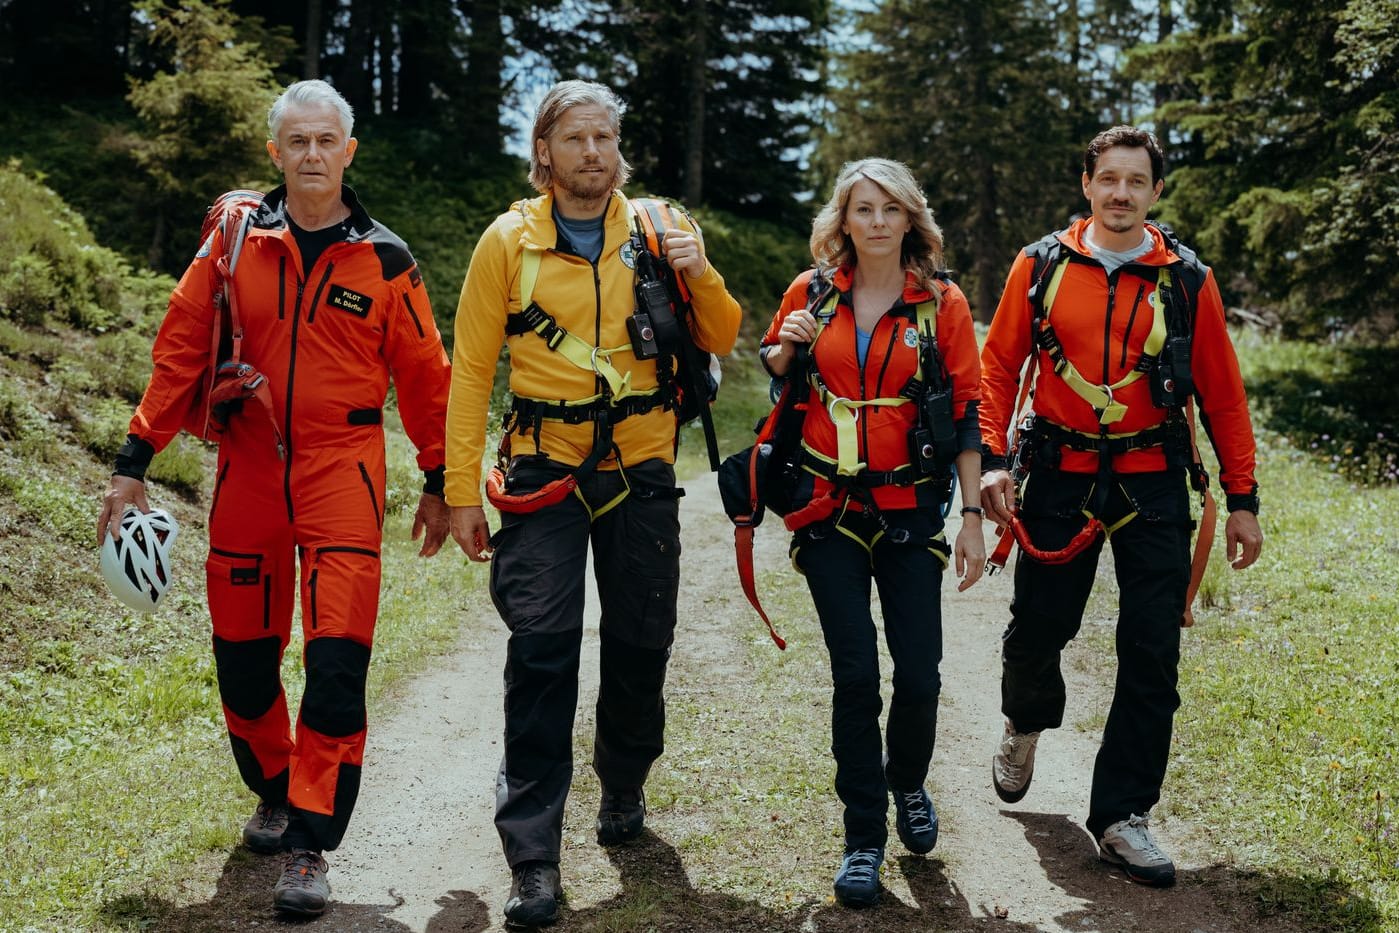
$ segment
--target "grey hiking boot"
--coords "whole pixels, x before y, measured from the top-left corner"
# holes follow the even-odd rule
[[[846,851],[834,881],[834,892],[837,899],[842,905],[849,907],[865,907],[877,905],[880,898],[880,885],[879,872],[884,856],[883,848],[859,848]]]
[[[282,875],[274,887],[273,902],[275,908],[285,914],[312,918],[325,912],[329,902],[330,888],[327,877],[328,865],[325,859],[317,852],[307,849],[293,849],[288,855]]]
[[[609,847],[628,842],[638,837],[643,830],[646,810],[642,787],[632,787],[616,790],[604,787],[598,813],[596,838],[599,845]]]
[[[261,801],[243,829],[243,840],[248,849],[259,854],[274,854],[282,851],[282,836],[289,823],[289,811],[286,804],[271,804]]]
[[[552,924],[558,919],[559,903],[563,897],[558,863],[539,861],[523,862],[512,870],[512,885],[504,910],[507,929],[525,929]]]
[[[1033,775],[1035,752],[1040,732],[1017,733],[1011,721],[1006,720],[1003,734],[992,762],[993,785],[999,798],[1006,803],[1016,803],[1026,795]]]
[[[1129,819],[1120,821],[1109,826],[1098,841],[1100,858],[1104,861],[1121,867],[1129,879],[1140,884],[1157,887],[1171,886],[1175,880],[1175,867],[1170,858],[1161,850],[1149,829],[1147,816],[1132,815]]]
[[[939,826],[938,816],[925,789],[921,787],[915,791],[907,792],[892,790],[896,812],[896,828],[899,839],[911,853],[921,855],[932,851],[937,842]]]

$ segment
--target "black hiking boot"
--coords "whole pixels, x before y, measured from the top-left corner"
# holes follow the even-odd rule
[[[632,841],[643,832],[646,812],[643,790],[638,786],[614,791],[604,787],[598,812],[597,827],[597,841],[600,846],[609,847]]]
[[[552,924],[558,919],[559,903],[563,897],[559,869],[557,863],[541,861],[529,861],[516,866],[512,871],[512,886],[504,908],[506,927],[512,929],[525,929]]]

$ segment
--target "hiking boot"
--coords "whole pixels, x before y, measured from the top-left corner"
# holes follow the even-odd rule
[[[504,908],[506,927],[514,929],[528,928],[552,924],[558,919],[559,903],[563,899],[558,863],[531,860],[517,866],[512,871],[512,883],[510,893]]]
[[[846,907],[865,907],[877,904],[880,897],[879,870],[884,857],[884,848],[860,848],[846,851],[834,882],[834,890],[837,900]]]
[[[1040,732],[1017,733],[1012,723],[1007,719],[1004,732],[992,762],[993,785],[999,798],[1006,803],[1017,803],[1027,794],[1033,773],[1035,752]]]
[[[1173,862],[1160,848],[1149,830],[1147,817],[1134,815],[1127,819],[1110,825],[1098,841],[1100,858],[1104,861],[1121,867],[1131,880],[1140,884],[1157,887],[1171,886],[1175,880],[1175,868]]]
[[[286,804],[271,804],[261,801],[243,829],[243,841],[247,848],[259,854],[274,854],[282,851],[282,836],[289,823],[289,811]]]
[[[638,837],[643,830],[646,811],[642,787],[636,786],[614,791],[604,787],[598,813],[596,838],[599,845],[609,847],[628,842]]]
[[[921,787],[911,792],[892,791],[896,810],[896,826],[899,839],[911,853],[921,855],[932,851],[936,844],[939,827],[938,816],[925,789]]]
[[[276,909],[287,914],[306,917],[317,917],[325,911],[329,901],[330,889],[327,877],[328,864],[320,854],[312,850],[297,848],[289,852],[283,872],[273,890],[273,904]]]

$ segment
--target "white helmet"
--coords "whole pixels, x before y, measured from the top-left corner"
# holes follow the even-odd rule
[[[174,518],[162,509],[154,509],[146,514],[131,506],[124,514],[121,521],[121,538],[115,541],[109,533],[105,534],[101,550],[100,566],[102,574],[113,593],[122,603],[136,610],[151,611],[156,607],[169,587],[171,578],[171,551],[178,534],[178,526]]]

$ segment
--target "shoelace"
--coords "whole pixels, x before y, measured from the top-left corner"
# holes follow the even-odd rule
[[[309,887],[314,884],[319,873],[325,870],[325,861],[314,852],[308,850],[294,851],[287,865],[287,874],[291,875],[288,885],[298,887]]]
[[[256,811],[260,821],[259,828],[266,829],[276,824],[283,823],[287,821],[286,815],[278,812],[278,808],[272,805],[266,804],[259,804]]]
[[[924,803],[925,797],[921,791],[901,793],[903,800],[909,826],[914,832],[921,832],[930,829],[932,825],[930,815]]]
[[[545,893],[544,869],[540,867],[531,867],[524,872],[519,889],[519,895],[521,899],[532,899]]]
[[[1145,858],[1151,861],[1169,861],[1148,829],[1149,819],[1143,816],[1133,815],[1128,819],[1126,830],[1123,834],[1125,838],[1128,832],[1132,832],[1132,838],[1126,839],[1132,847],[1142,853]]]
[[[847,868],[845,874],[846,880],[858,883],[868,883],[876,879],[880,857],[877,849],[857,849],[850,853],[847,859]]]
[[[1033,733],[1015,733],[1007,737],[1006,742],[1008,750],[1004,756],[1004,767],[1007,772],[1016,776],[1024,769],[1029,753],[1035,746],[1038,736]]]

